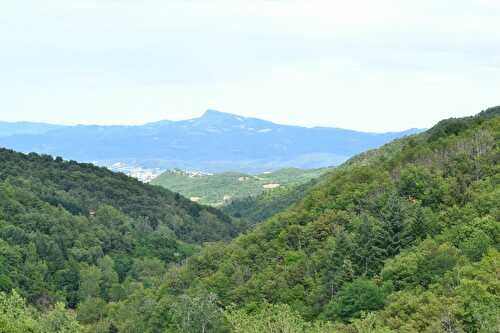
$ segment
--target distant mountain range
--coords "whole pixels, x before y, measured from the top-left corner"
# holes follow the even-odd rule
[[[253,173],[279,169],[283,167],[316,168],[338,165],[357,153],[380,146],[396,138],[420,132],[420,128],[400,132],[380,133],[370,133],[334,128],[319,127],[309,128],[276,124],[271,122],[253,118],[248,118],[208,109],[200,118],[180,121],[163,121],[137,126],[99,126],[89,125],[67,126],[33,123],[10,123],[0,122],[0,146],[24,152],[34,152],[58,156],[79,161],[95,162],[106,165],[119,162],[150,168],[170,169],[175,168],[200,170],[209,172],[238,171]]]
[[[4,137],[16,135],[35,135],[47,133],[49,131],[61,128],[65,126],[46,124],[42,123],[26,122],[18,122],[14,123],[4,122],[0,121],[0,137]]]

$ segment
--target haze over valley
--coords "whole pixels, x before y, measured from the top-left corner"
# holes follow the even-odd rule
[[[421,131],[414,129],[391,133],[369,133],[343,129],[318,127],[310,128],[275,124],[268,121],[225,113],[209,109],[201,117],[182,121],[163,121],[137,126],[59,126],[39,124],[3,123],[1,129],[0,145],[22,152],[36,152],[110,167],[116,170],[127,168],[143,168],[145,175],[149,171],[156,175],[161,170],[178,168],[185,170],[212,172],[232,171],[254,173],[260,173],[289,167],[304,168],[318,168],[338,165],[354,155],[365,150],[378,147],[394,139]],[[135,170],[125,170],[133,175]],[[135,173],[141,174],[140,169]]]

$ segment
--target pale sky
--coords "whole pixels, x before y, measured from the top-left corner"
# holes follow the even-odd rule
[[[330,126],[373,131],[401,130],[412,127],[429,127],[442,118],[470,115],[488,107],[500,104],[500,0],[154,0],[0,0],[0,120],[9,121],[25,120],[67,124],[138,124],[165,119],[177,120],[197,117],[209,108],[250,117],[257,117],[280,123],[308,126]]]

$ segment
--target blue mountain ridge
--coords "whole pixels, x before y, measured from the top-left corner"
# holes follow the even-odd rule
[[[337,128],[317,127],[310,128],[277,124],[256,118],[249,118],[208,109],[201,117],[187,120],[175,121],[168,120],[133,126],[106,126],[92,125],[58,126],[34,133],[15,133],[0,138],[0,146],[24,152],[34,152],[62,157],[79,161],[90,161],[106,164],[120,162],[146,167],[195,169],[212,172],[219,172],[228,170],[255,173],[286,167],[313,168],[337,165],[357,153],[380,146],[394,139],[420,132],[420,128],[400,132],[380,133],[370,133]],[[23,127],[18,123],[12,123],[12,126]]]

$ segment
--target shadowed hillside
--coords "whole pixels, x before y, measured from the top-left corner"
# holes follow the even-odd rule
[[[168,262],[179,262],[196,251],[202,242],[229,239],[236,235],[237,229],[230,218],[213,208],[201,206],[165,189],[143,184],[136,180],[89,164],[81,164],[34,154],[26,155],[7,150],[0,150],[0,291],[17,290],[31,302],[44,306],[58,300],[67,301],[72,308],[87,297],[82,288],[94,278],[102,279],[100,288],[91,292],[92,297],[108,301],[120,296],[113,293],[126,293],[122,283],[151,278],[166,269]],[[145,272],[152,269],[155,274]]]

